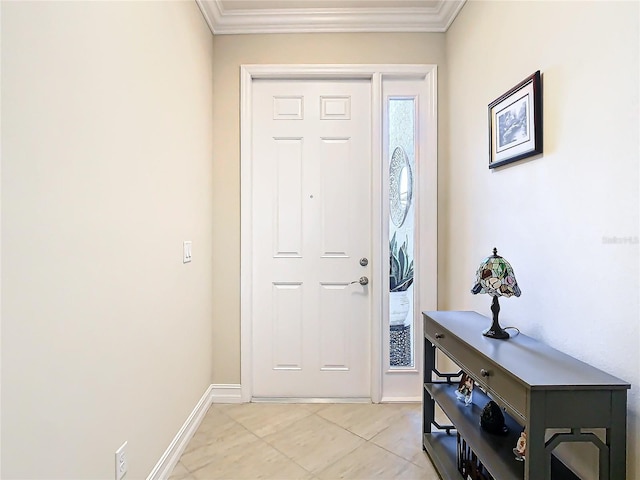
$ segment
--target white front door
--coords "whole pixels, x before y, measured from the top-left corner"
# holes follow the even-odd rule
[[[371,79],[328,80],[290,80],[256,79],[252,82],[252,182],[252,369],[252,397],[349,398],[371,396],[371,286],[353,282],[363,277],[371,278]],[[367,266],[361,265],[361,258],[370,261]]]

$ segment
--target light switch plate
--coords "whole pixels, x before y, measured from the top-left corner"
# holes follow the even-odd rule
[[[192,258],[192,241],[184,241],[183,244],[183,263],[187,263],[191,262]]]

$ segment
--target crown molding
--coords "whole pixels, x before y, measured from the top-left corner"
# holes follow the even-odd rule
[[[443,0],[434,7],[404,8],[309,8],[238,10],[225,10],[220,0],[196,0],[213,34],[298,33],[357,32],[446,32],[466,0]]]

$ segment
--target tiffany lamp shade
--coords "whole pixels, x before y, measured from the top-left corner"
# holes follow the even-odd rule
[[[509,339],[509,334],[499,326],[498,315],[500,308],[498,301],[498,296],[503,296],[508,297],[513,296],[520,297],[521,291],[517,284],[512,267],[505,259],[497,254],[497,249],[493,248],[493,255],[484,259],[477,271],[476,276],[476,282],[471,290],[472,294],[487,293],[493,297],[491,309],[493,316],[493,322],[490,328],[483,331],[483,335],[493,338],[500,339]]]

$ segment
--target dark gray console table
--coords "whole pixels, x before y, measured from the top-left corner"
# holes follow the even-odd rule
[[[424,355],[423,445],[442,478],[456,480],[462,478],[457,469],[456,435],[451,435],[451,430],[456,430],[496,480],[548,480],[565,477],[566,468],[551,453],[562,442],[591,442],[598,448],[600,480],[621,480],[626,478],[626,408],[628,383],[567,355],[523,334],[516,335],[506,341],[484,337],[481,332],[492,320],[473,311],[433,311],[423,313],[425,342]],[[498,436],[487,433],[479,427],[480,412],[489,399],[478,388],[474,389],[472,405],[466,406],[454,397],[461,372],[445,373],[437,371],[436,349],[441,350],[479,385],[504,409],[509,435]],[[516,461],[512,451],[524,426],[527,433],[526,462]],[[451,421],[451,425],[439,425],[433,413],[437,403]],[[583,429],[606,429],[605,441]],[[563,429],[547,437],[546,429]]]

